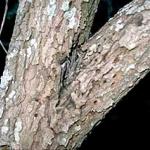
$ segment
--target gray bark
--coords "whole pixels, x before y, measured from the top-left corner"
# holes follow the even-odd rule
[[[126,6],[112,19],[101,28],[95,35],[88,39],[93,19],[99,0],[69,0],[58,1],[52,0],[32,0],[21,0],[17,14],[15,26],[3,75],[1,79],[0,90],[0,145],[7,145],[14,149],[34,149],[38,150],[45,149],[74,149],[80,145],[88,132],[92,129],[94,125],[101,121],[105,115],[113,107],[149,72],[150,68],[150,0],[140,1],[136,0]]]

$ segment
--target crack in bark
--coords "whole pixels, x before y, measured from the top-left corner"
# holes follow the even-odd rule
[[[79,64],[79,57],[78,52],[80,48],[79,47],[78,45],[77,47],[77,43],[76,45],[72,47],[70,52],[68,57],[67,55],[62,61],[60,65],[61,67],[60,81],[58,82],[60,82],[59,85],[60,85],[58,95],[58,101],[56,105],[57,108],[60,103],[61,96],[63,95],[63,92],[66,88],[67,90],[68,85],[70,85],[74,79],[76,75],[76,69]]]

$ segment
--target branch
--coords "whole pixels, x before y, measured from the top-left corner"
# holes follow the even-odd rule
[[[76,77],[72,84],[67,87],[62,93],[61,101],[59,105],[60,110],[64,108],[67,101],[74,102],[75,107],[74,111],[68,112],[73,115],[78,110],[81,112],[79,120],[70,127],[72,128],[78,124],[82,130],[82,132],[77,132],[73,138],[68,142],[68,146],[70,149],[72,144],[71,140],[72,140],[79,146],[81,141],[85,138],[86,134],[92,129],[94,124],[101,121],[101,120],[105,115],[111,109],[142,79],[146,74],[150,72],[150,18],[148,14],[150,13],[149,1],[145,1],[143,5],[134,1],[128,5],[123,9],[111,20],[97,33],[83,45],[80,51],[78,52],[80,57],[80,63],[76,71]],[[66,114],[61,118],[62,122],[68,119],[68,130],[69,126],[70,118],[66,119]],[[65,124],[61,124],[56,130],[61,130],[64,125]],[[68,132],[72,132],[71,128]]]
[[[5,22],[8,9],[8,0],[6,0],[5,9],[2,21],[0,31],[0,35],[1,37],[1,33],[2,33]],[[5,52],[7,55],[8,53],[1,40],[0,39],[0,44]]]

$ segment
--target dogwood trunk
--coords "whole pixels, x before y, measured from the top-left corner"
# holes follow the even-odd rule
[[[57,149],[74,149],[80,146],[83,140],[95,124],[99,123],[110,110],[149,72],[150,68],[150,0],[136,0],[128,4],[103,26],[96,34],[89,38],[90,31],[99,0],[20,0],[14,29],[7,57],[5,69],[1,78],[0,89],[0,145],[6,145],[14,149],[31,149],[35,150],[48,149],[54,150]]]

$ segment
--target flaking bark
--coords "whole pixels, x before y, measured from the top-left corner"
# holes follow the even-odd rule
[[[42,1],[38,0],[30,1],[24,0],[20,2],[13,34],[10,46],[4,73],[1,79],[0,90],[0,145],[8,145],[14,149],[74,149],[79,146],[87,134],[93,127],[96,123],[100,122],[107,112],[119,102],[123,96],[129,91],[149,72],[150,66],[150,0],[140,1],[134,1],[126,6],[112,19],[93,36],[88,41],[93,18],[99,1],[89,1],[85,0],[71,1],[67,0],[63,1],[48,0]]]

